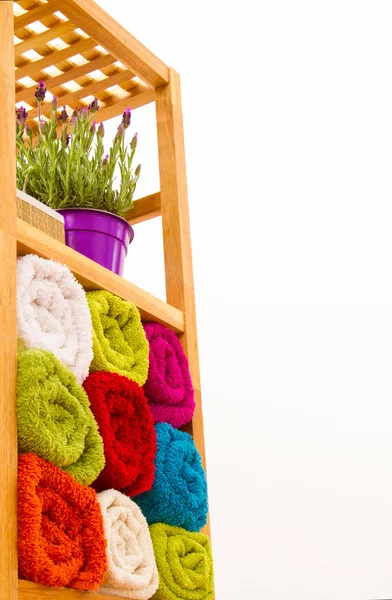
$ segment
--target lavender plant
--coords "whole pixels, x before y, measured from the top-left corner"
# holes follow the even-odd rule
[[[131,110],[126,109],[107,155],[103,146],[104,128],[102,123],[97,126],[95,116],[99,108],[97,98],[89,106],[74,110],[70,119],[64,106],[58,118],[58,98],[54,96],[51,105],[50,118],[46,120],[41,119],[41,105],[47,91],[44,82],[40,82],[35,93],[38,105],[39,120],[36,140],[33,140],[33,133],[27,122],[27,111],[22,107],[18,109],[16,123],[17,187],[54,209],[73,208],[78,207],[104,210],[123,217],[133,207],[133,197],[140,174],[141,164],[133,170],[133,161],[137,146],[137,134],[134,135],[130,143],[125,142],[126,133],[131,121]]]

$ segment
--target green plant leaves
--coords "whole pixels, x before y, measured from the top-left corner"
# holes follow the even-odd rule
[[[74,114],[71,120],[69,134],[65,122],[59,137],[57,130],[58,125],[56,114],[52,110],[51,119],[41,123],[37,141],[33,143],[32,133],[18,123],[16,141],[17,173],[17,188],[23,190],[53,209],[78,207],[99,209],[123,216],[132,208],[134,194],[140,172],[140,167],[135,171],[132,167],[137,144],[137,135],[130,144],[125,144],[125,129],[120,126],[107,155],[105,156],[102,137],[102,128],[97,128],[93,120],[95,113],[82,109]]]

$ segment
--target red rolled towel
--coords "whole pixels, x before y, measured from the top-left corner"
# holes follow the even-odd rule
[[[18,558],[20,578],[53,587],[70,587],[86,590],[97,590],[104,578],[107,569],[106,546],[101,510],[94,490],[79,483],[69,474],[32,453],[19,455],[18,482]]]
[[[112,488],[122,491],[130,497],[151,489],[154,481],[155,468],[154,464],[156,451],[156,436],[153,418],[142,388],[128,378],[115,373],[102,371],[91,373],[84,383],[84,388],[89,398],[91,409],[96,419],[103,442],[106,461],[106,466],[92,485],[98,492]]]
[[[195,408],[194,391],[189,370],[188,360],[176,335],[166,327],[158,323],[148,322],[143,325],[149,345],[149,368],[147,381],[144,385],[144,390],[156,423],[167,422],[177,429],[192,419]]]

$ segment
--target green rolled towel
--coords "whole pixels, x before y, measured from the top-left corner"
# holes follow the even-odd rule
[[[96,291],[87,292],[87,298],[91,313],[93,328],[93,347],[94,357],[90,367],[90,371],[106,371],[118,373],[134,381],[142,387],[147,378],[149,362],[149,348],[138,310],[133,304],[118,297],[105,290]]]
[[[103,443],[85,391],[77,382],[75,375],[50,352],[36,349],[21,350],[18,356],[17,389],[18,443],[20,453],[34,453],[66,471],[83,485],[90,485],[98,476],[105,464]]]
[[[201,533],[189,532],[184,529],[157,522],[149,527],[159,575],[159,588],[152,598],[154,600],[211,600],[214,594],[213,583],[213,563],[209,538]]]

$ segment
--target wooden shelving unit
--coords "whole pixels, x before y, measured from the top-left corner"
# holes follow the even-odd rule
[[[179,75],[162,62],[105,12],[91,0],[19,0],[13,1],[0,1],[0,177],[1,185],[0,208],[0,320],[1,324],[0,349],[0,475],[0,544],[2,548],[0,566],[0,600],[36,600],[43,598],[54,600],[102,600],[108,596],[63,588],[59,589],[46,588],[31,582],[18,581],[16,541],[17,529],[16,499],[17,463],[17,437],[15,401],[16,365],[16,257],[31,252],[67,264],[77,278],[86,289],[106,289],[136,304],[144,320],[155,320],[168,326],[178,334],[188,358],[195,391],[196,409],[193,420],[187,429],[192,435],[205,465],[205,456],[191,251],[180,86]],[[156,104],[160,186],[160,191],[138,201],[127,219],[133,224],[162,215],[167,304],[93,262],[16,217],[15,184],[15,104],[23,103],[29,111],[29,125],[35,130],[37,126],[34,97],[35,87],[41,78],[50,92],[59,96],[59,104],[83,107],[91,101],[93,95],[98,97],[101,107],[96,116],[99,122],[119,115],[129,106],[134,109],[151,102]],[[209,522],[204,530],[209,536]],[[49,105],[42,108],[45,115]]]

